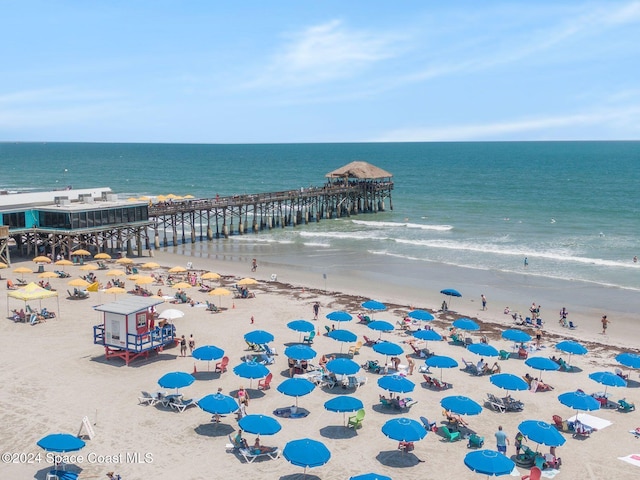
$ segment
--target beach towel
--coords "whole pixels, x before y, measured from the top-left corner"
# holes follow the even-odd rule
[[[638,467],[640,467],[640,454],[632,454],[625,457],[618,457],[618,459],[626,462]]]
[[[613,424],[610,421],[597,417],[584,413],[580,413],[577,417],[581,423],[592,428],[596,430],[601,430]],[[577,416],[575,415],[567,419],[568,422],[575,422]]]
[[[558,469],[548,468],[541,471],[541,474],[543,478],[554,478],[559,472],[559,470]]]

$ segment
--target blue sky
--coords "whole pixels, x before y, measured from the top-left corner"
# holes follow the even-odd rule
[[[62,1],[0,0],[2,37],[0,71],[0,141],[46,141],[232,143],[548,140],[593,140],[640,139],[640,1],[401,1],[362,0],[340,1],[243,1],[239,2],[162,0]]]

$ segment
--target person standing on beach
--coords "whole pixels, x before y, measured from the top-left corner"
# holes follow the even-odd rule
[[[251,271],[254,272],[257,270],[257,261],[254,257],[252,260],[252,262]]]
[[[180,354],[183,358],[184,357],[186,356],[187,346],[187,342],[184,335],[182,335],[180,341]]]
[[[528,266],[528,259],[526,256],[524,259],[524,268],[527,268]]]
[[[318,320],[319,310],[320,306],[319,302],[315,302],[313,306],[313,308],[314,320]]]
[[[484,294],[481,294],[482,309],[484,312],[487,308],[487,300]]]
[[[602,334],[605,335],[606,335],[606,331],[608,324],[610,321],[607,317],[607,315],[603,315],[601,319],[602,327]]]
[[[495,434],[497,445],[497,450],[504,455],[506,456],[507,446],[510,442],[507,434],[503,431],[503,427],[500,425],[497,432]]]
[[[195,340],[193,336],[191,333],[188,344],[190,352],[191,356],[195,347]]]

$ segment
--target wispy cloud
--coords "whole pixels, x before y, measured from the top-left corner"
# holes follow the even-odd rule
[[[287,35],[287,41],[281,48],[279,52],[275,53],[261,75],[256,80],[244,85],[250,87],[298,87],[318,84],[351,77],[365,70],[372,65],[395,56],[397,52],[396,44],[401,40],[398,36],[391,34],[387,35],[376,32],[349,29],[340,19],[310,27],[300,32]]]
[[[456,125],[445,127],[434,127],[398,129],[387,132],[371,140],[379,142],[408,142],[433,141],[501,140],[514,133],[532,134],[538,132],[548,132],[550,139],[556,138],[557,132],[551,133],[552,129],[590,126],[615,127],[621,122],[631,122],[636,125],[640,124],[640,105],[630,107],[559,116],[550,116],[482,124]]]

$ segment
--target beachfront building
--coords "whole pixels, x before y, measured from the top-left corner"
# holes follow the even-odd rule
[[[92,253],[122,251],[132,255],[135,245],[138,255],[142,255],[143,243],[147,238],[145,233],[149,225],[148,202],[120,200],[108,187],[100,188],[23,193],[0,195],[0,230],[0,254],[9,262],[9,246],[16,249],[17,253],[23,256],[38,255],[49,255],[53,260],[59,255],[71,259],[72,252],[78,248],[89,249]]]
[[[162,298],[143,297],[127,295],[124,299],[94,307],[96,311],[103,312],[103,323],[93,326],[94,336],[94,344],[104,346],[106,359],[119,358],[123,360],[127,366],[133,360],[141,356],[148,357],[151,352],[158,352],[175,343],[175,327],[163,321],[161,324],[155,325],[154,307],[165,302]]]

